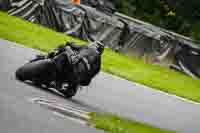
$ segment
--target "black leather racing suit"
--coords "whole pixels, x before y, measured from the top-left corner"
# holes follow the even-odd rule
[[[101,55],[95,45],[87,45],[81,46],[73,44],[71,44],[60,49],[60,51],[58,55],[57,56],[53,56],[52,60],[55,62],[59,72],[58,73],[57,78],[58,76],[58,81],[63,82],[68,82],[71,88],[77,89],[77,88],[79,85],[84,86],[88,86],[90,83],[93,77],[100,71],[101,67]]]
[[[79,84],[83,86],[88,86],[90,83],[93,77],[100,71],[101,67],[101,55],[98,51],[96,47],[93,45],[82,46],[76,45],[71,44],[70,46],[72,50],[78,52],[77,57],[74,62],[74,75]]]

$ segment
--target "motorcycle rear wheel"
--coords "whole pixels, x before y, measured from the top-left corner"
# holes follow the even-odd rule
[[[76,95],[78,88],[77,86],[69,86],[64,89],[63,90],[59,90],[65,97],[65,98],[69,99]]]

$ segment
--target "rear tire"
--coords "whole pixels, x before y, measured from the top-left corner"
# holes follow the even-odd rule
[[[78,88],[77,86],[70,86],[68,87],[66,89],[62,90],[59,91],[65,96],[65,98],[69,99],[76,95]]]
[[[65,91],[64,96],[68,99],[69,99],[76,95],[77,90],[69,89]]]

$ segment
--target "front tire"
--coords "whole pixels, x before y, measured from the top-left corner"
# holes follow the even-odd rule
[[[55,65],[50,61],[52,60],[39,60],[39,61],[28,63],[18,69],[17,70],[15,74],[16,74],[16,78],[19,80],[23,81],[27,80],[41,82],[49,82],[55,79],[56,71]]]

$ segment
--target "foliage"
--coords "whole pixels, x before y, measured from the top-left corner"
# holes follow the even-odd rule
[[[171,0],[113,0],[113,1],[120,12],[124,13],[128,15],[151,23],[161,27],[190,37],[197,40],[200,40],[200,35],[198,35],[200,31],[200,30],[194,30],[195,28],[199,26],[198,21],[200,17],[200,1],[198,0],[177,0],[179,1]]]

